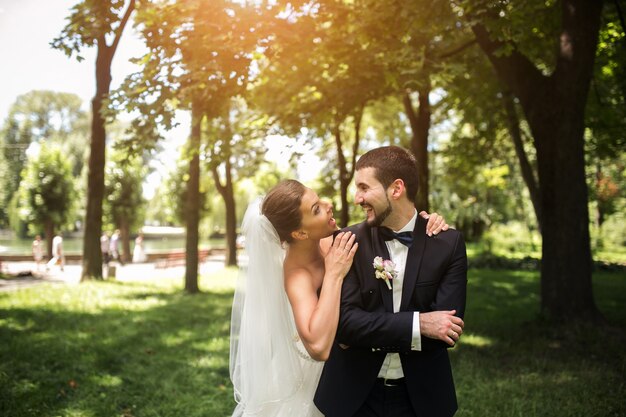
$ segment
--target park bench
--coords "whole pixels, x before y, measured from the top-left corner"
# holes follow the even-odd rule
[[[164,257],[157,259],[155,266],[157,268],[167,268],[173,266],[180,266],[185,265],[186,261],[186,252],[182,251],[183,252],[170,252]],[[207,249],[203,249],[198,251],[198,262],[203,263],[208,257],[211,251]]]

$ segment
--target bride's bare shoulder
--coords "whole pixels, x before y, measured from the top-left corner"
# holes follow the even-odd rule
[[[291,299],[292,295],[297,294],[308,293],[315,290],[313,283],[313,277],[310,270],[308,268],[301,266],[293,266],[289,268],[285,268],[284,275],[284,285],[288,295]]]
[[[297,279],[309,276],[310,272],[305,264],[304,265],[300,257],[287,254],[287,255],[283,263],[283,270],[285,281],[291,280],[295,277]]]

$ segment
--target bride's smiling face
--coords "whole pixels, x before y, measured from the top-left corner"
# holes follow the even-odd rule
[[[333,215],[332,203],[320,199],[316,193],[311,188],[306,188],[301,200],[300,210],[302,217],[301,228],[300,230],[305,232],[308,238],[315,239],[321,239],[329,236],[337,229],[337,225]]]

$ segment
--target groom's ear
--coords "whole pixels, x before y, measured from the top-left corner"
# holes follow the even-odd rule
[[[403,180],[401,179],[395,179],[389,187],[389,189],[393,198],[398,199],[405,191],[405,185]]]

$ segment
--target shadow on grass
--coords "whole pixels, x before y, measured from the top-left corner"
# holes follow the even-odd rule
[[[120,292],[107,291],[117,286],[105,282],[94,285],[108,294],[107,306],[86,313],[81,307],[64,309],[60,306],[0,309],[0,332],[2,364],[0,368],[0,415],[13,416],[118,416],[173,416],[228,415],[233,405],[228,372],[230,306],[233,294],[205,293],[190,296],[179,292],[147,291],[141,285],[123,284]]]
[[[0,415],[16,417],[29,416],[229,416],[234,405],[228,371],[230,313],[232,290],[225,289],[189,296],[174,286],[139,283],[97,282],[71,287],[49,285],[0,295]],[[595,274],[594,279],[595,299],[611,325],[605,328],[585,326],[553,326],[539,320],[539,281],[537,272],[470,270],[465,331],[459,345],[450,351],[460,407],[457,416],[626,416],[624,377],[626,366],[624,349],[626,320],[626,276],[622,274]],[[218,276],[216,286],[226,281],[223,276]]]
[[[468,304],[465,317],[466,327],[460,344],[451,351],[451,356],[459,400],[459,416],[621,416],[625,415],[626,407],[622,400],[626,392],[623,381],[626,361],[624,352],[626,313],[614,307],[626,303],[626,280],[624,274],[598,273],[594,278],[597,302],[610,324],[605,327],[566,324],[558,326],[539,320],[539,278],[537,272],[478,270],[470,270],[468,286]]]

